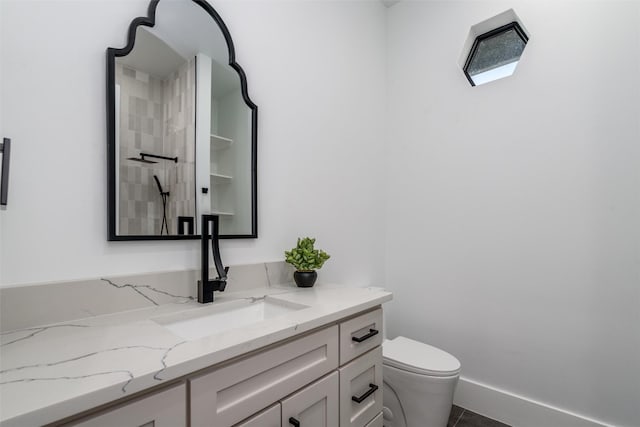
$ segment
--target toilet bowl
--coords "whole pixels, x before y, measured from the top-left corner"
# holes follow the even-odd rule
[[[446,427],[453,401],[453,394],[459,377],[461,365],[455,357],[444,351],[426,344],[403,337],[383,341],[383,401],[384,427]]]

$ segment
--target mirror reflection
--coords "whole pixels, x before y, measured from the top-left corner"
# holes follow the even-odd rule
[[[255,150],[257,110],[248,98],[242,70],[235,62],[232,42],[224,24],[208,4],[186,0],[155,0],[150,4],[148,23],[132,22],[130,32],[136,37],[123,49],[109,49],[108,57],[112,81],[108,81],[113,92],[113,119],[110,146],[114,170],[110,172],[110,192],[115,200],[110,204],[109,227],[110,240],[197,238],[200,215],[210,213],[220,215],[220,237],[256,237]]]

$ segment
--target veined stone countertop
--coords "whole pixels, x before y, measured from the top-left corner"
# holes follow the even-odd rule
[[[302,333],[390,301],[393,294],[380,288],[348,288],[343,286],[321,285],[306,289],[284,285],[270,286],[234,291],[229,285],[224,293],[216,292],[214,304],[201,305],[189,298],[182,301],[131,310],[4,332],[0,336],[0,423],[2,427],[43,425],[118,399]],[[189,316],[197,310],[213,310],[227,303],[240,300],[256,303],[266,297],[286,303],[308,306],[264,321],[220,332],[212,330],[210,336],[193,340],[181,338],[153,319],[160,320],[164,316]]]

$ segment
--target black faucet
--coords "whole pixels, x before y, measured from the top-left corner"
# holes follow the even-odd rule
[[[198,281],[198,303],[209,303],[214,301],[214,291],[224,291],[226,286],[227,274],[229,267],[223,267],[220,254],[219,245],[219,217],[215,215],[206,214],[202,215],[201,230],[201,280]],[[213,258],[218,277],[209,281],[209,258],[208,241],[211,240]],[[212,223],[211,234],[209,236],[209,223]]]

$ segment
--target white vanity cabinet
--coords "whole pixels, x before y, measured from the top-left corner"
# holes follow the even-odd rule
[[[383,410],[382,393],[382,348],[378,346],[364,355],[356,359],[339,369],[340,375],[340,427],[364,427],[377,415]]]
[[[339,376],[337,372],[333,372],[287,397],[276,404],[242,422],[232,427],[296,427],[300,426],[309,427],[335,427],[339,425],[339,401],[336,392],[339,382]]]
[[[190,427],[382,427],[382,310],[377,308],[329,325],[314,332],[282,342],[214,366],[204,372],[187,375],[180,384],[123,404],[115,408],[64,426],[93,427],[186,427],[188,418]]]
[[[382,395],[383,384],[382,373],[382,309],[376,309],[340,323],[340,392],[340,427],[369,427],[369,423],[380,414],[383,408]]]
[[[285,427],[354,427],[367,427],[382,412],[382,309],[376,309],[348,319],[338,324],[237,361],[190,380],[191,410],[191,422],[193,427],[218,427],[227,426],[246,427],[274,425]],[[269,411],[262,412],[244,421],[248,414],[256,413],[275,403]],[[281,424],[274,424],[278,405],[281,413]]]
[[[338,344],[337,340],[338,326],[332,326],[301,338],[283,344],[216,369],[211,372],[189,380],[191,400],[191,427],[212,427],[231,426],[246,418],[250,414],[255,413],[309,384],[338,367]]]

